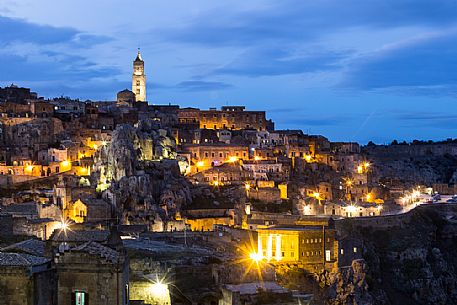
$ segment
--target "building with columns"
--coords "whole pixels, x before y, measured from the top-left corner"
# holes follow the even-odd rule
[[[136,101],[141,101],[143,102],[147,100],[146,97],[146,76],[144,72],[144,62],[141,56],[141,54],[139,50],[136,58],[133,63],[132,87],[132,91],[135,95]]]

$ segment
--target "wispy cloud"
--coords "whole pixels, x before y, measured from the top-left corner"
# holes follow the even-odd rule
[[[226,83],[222,82],[204,81],[185,81],[178,83],[175,87],[180,90],[187,91],[215,91],[229,89],[233,87],[231,84]]]
[[[322,50],[313,52],[296,52],[292,53],[278,48],[265,49],[257,48],[245,52],[232,62],[224,66],[213,71],[214,74],[221,74],[238,75],[254,77],[261,76],[269,76],[306,73],[330,70],[334,70],[341,67],[339,62],[347,56],[349,52],[334,52]]]
[[[400,92],[419,95],[447,95],[456,93],[457,75],[457,32],[453,31],[444,36],[433,36],[428,39],[419,40],[402,46],[376,52],[349,65],[344,80],[340,85],[360,90],[384,90],[388,92]]]

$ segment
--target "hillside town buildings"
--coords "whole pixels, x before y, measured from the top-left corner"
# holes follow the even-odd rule
[[[242,265],[239,272],[230,275],[231,268],[215,261],[238,262],[241,258],[268,265],[264,270],[292,264],[312,273],[350,266],[353,260],[360,259],[363,246],[344,234],[340,224],[349,218],[374,219],[398,212],[395,200],[405,195],[414,204],[418,196],[409,184],[394,183],[379,174],[381,169],[372,158],[392,148],[374,148],[368,152],[355,142],[333,142],[321,135],[309,135],[300,130],[277,130],[265,111],[247,110],[245,106],[224,106],[219,109],[182,108],[178,105],[152,105],[147,103],[145,63],[139,51],[133,63],[132,88],[119,91],[114,101],[82,101],[64,97],[45,99],[28,89],[12,85],[0,89],[0,296],[5,304],[67,304],[76,305],[99,304],[235,304],[241,300],[252,302],[258,297],[256,271],[252,278]],[[422,155],[433,150],[437,153],[457,155],[455,143],[438,147],[402,148],[409,155]],[[295,301],[292,292],[272,282],[270,292],[281,296],[283,304]],[[455,184],[435,183],[432,187],[442,193],[455,193]],[[179,282],[173,287],[170,282],[180,278],[190,278],[188,283]],[[194,277],[201,283],[192,286]],[[244,272],[247,281],[239,281]]]

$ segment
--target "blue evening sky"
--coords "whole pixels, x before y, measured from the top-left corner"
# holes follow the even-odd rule
[[[12,83],[29,87],[44,97],[67,96],[83,99],[114,100],[116,92],[131,86],[131,65],[139,46],[145,59],[148,82],[148,101],[157,104],[169,103],[203,108],[245,104],[249,110],[267,110],[267,116],[275,121],[277,128],[302,129],[307,133],[322,134],[334,140],[386,143],[392,140],[441,139],[457,136],[457,1],[453,0],[276,0],[239,0],[235,1],[193,0],[137,0],[1,0],[0,5],[0,87]]]

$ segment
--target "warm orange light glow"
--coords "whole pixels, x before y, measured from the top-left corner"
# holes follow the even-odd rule
[[[230,162],[236,162],[238,159],[238,157],[234,156],[230,156],[228,160]]]
[[[312,157],[309,155],[305,155],[305,158],[306,162],[310,162]]]
[[[249,254],[249,257],[254,261],[257,263],[261,261],[263,258],[261,254],[254,252],[253,252]]]
[[[260,161],[262,158],[259,156],[255,156],[254,159],[256,161]]]
[[[31,172],[33,171],[33,166],[31,165],[27,165],[25,168],[26,171]]]
[[[369,162],[365,162],[364,164],[365,168],[371,167],[370,166],[371,164]]]
[[[167,285],[166,285],[162,283],[154,283],[151,287],[151,291],[152,291],[154,295],[163,296],[167,294],[168,293],[168,289]]]
[[[196,164],[197,167],[203,167],[205,163],[203,162],[205,161],[198,161]]]
[[[372,200],[373,197],[372,194],[368,193],[366,196],[366,199],[368,202]]]
[[[250,190],[250,184],[246,183],[245,186],[245,188],[246,190]]]
[[[360,164],[357,168],[357,172],[360,174],[363,173],[363,166],[361,165]]]
[[[347,211],[351,213],[354,213],[356,210],[357,209],[356,206],[352,205],[351,205],[347,207]]]
[[[97,144],[93,144],[93,146],[92,146],[94,150],[97,150],[98,149],[98,145]]]
[[[214,181],[213,185],[215,186],[219,186],[219,181]]]

